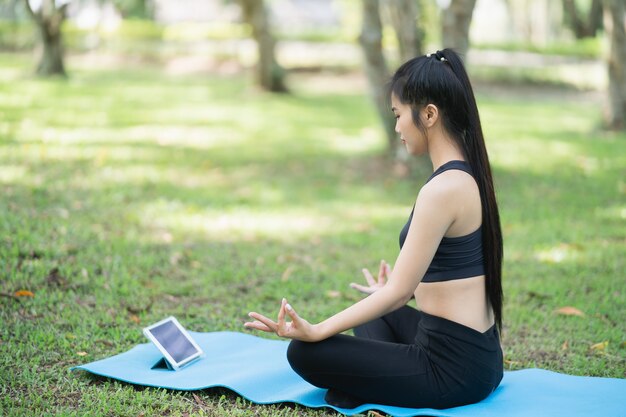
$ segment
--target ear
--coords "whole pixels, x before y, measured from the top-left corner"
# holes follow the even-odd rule
[[[437,123],[439,115],[437,106],[433,104],[427,104],[422,110],[423,123],[426,128],[430,128]]]

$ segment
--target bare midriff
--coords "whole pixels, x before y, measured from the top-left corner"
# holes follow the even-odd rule
[[[482,333],[494,325],[493,313],[487,301],[485,291],[485,276],[481,276],[437,282],[420,283],[415,292],[415,297],[418,309],[432,315],[441,317],[461,324]]]

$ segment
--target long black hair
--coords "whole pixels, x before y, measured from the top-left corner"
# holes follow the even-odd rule
[[[400,102],[411,106],[413,122],[421,131],[426,132],[419,118],[419,111],[425,106],[432,103],[438,108],[444,127],[463,152],[466,159],[472,170],[479,189],[482,209],[482,235],[486,274],[485,292],[493,310],[497,326],[501,330],[503,297],[501,278],[502,274],[503,242],[498,209],[490,166],[477,106],[470,81],[460,57],[452,49],[445,49],[434,54],[413,58],[402,65],[393,76],[389,85],[389,93],[394,95]]]

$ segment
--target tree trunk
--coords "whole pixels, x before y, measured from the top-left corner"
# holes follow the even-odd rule
[[[41,56],[36,73],[43,76],[56,75],[66,75],[63,59],[63,49],[61,36],[60,32],[52,32],[48,31],[49,28],[40,26],[39,29],[41,32],[40,36],[43,43],[42,47]]]
[[[54,0],[43,0],[38,10],[33,10],[30,6],[29,1],[25,0],[27,10],[38,27],[39,39],[40,46],[38,46],[39,62],[37,66],[37,74],[41,76],[51,76],[58,75],[65,76],[63,45],[61,27],[66,15],[66,10],[67,4],[57,7]]]
[[[597,32],[601,28],[602,22],[602,5],[601,0],[592,0],[587,19],[582,18],[577,6],[575,0],[562,0],[564,17],[567,25],[573,32],[576,38],[580,39],[588,37],[595,37]]]
[[[443,10],[442,17],[442,44],[444,48],[454,48],[460,55],[465,55],[469,48],[469,29],[476,0],[451,0],[449,6]]]
[[[387,95],[386,85],[389,80],[389,75],[385,59],[382,48],[382,27],[379,10],[379,0],[363,0],[363,16],[362,31],[359,37],[359,41],[363,49],[365,60],[365,68],[371,91],[376,109],[382,122],[384,131],[388,141],[388,151],[390,155],[397,157],[396,152],[399,142],[396,135],[394,121],[389,105],[389,98]]]
[[[598,31],[603,28],[603,9],[602,0],[592,0],[589,20],[588,25],[589,37],[595,37]]]
[[[423,54],[423,44],[424,32],[421,25],[420,10],[417,0],[386,0],[387,9],[398,41],[400,56],[400,61],[403,63],[416,56]]]
[[[257,44],[258,52],[257,75],[257,82],[263,89],[274,92],[286,92],[287,90],[284,81],[285,75],[285,71],[277,62],[275,58],[275,41],[270,31],[269,21],[264,1],[260,0],[239,0],[244,20],[252,27],[252,34]]]
[[[576,38],[580,39],[585,37],[586,29],[584,24],[582,20],[579,15],[578,9],[575,0],[563,0],[563,9],[565,20],[565,22],[573,32]]]
[[[609,82],[608,89],[608,103],[605,114],[605,120],[608,128],[616,130],[626,130],[626,21],[626,7],[623,0],[604,0],[604,24],[610,44],[610,48],[607,65]]]
[[[138,0],[137,5],[137,17],[146,19],[150,20],[154,20],[155,16],[155,10],[156,6],[152,0]]]

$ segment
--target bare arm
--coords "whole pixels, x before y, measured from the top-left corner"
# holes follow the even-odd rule
[[[362,324],[402,307],[410,300],[427,269],[441,240],[452,221],[452,210],[446,209],[445,193],[434,187],[424,187],[418,196],[409,232],[397,259],[393,270],[386,285],[379,290],[342,311],[318,324],[321,336],[325,338]]]
[[[318,324],[313,325],[300,318],[284,299],[281,305],[277,323],[257,313],[249,313],[255,322],[246,323],[246,327],[276,333],[280,336],[309,341],[319,341],[357,326],[395,310],[406,304],[413,294],[425,273],[443,236],[454,220],[453,209],[448,201],[446,188],[432,186],[428,183],[418,195],[409,232],[386,285],[374,293]],[[291,317],[292,323],[284,322],[285,314]]]

